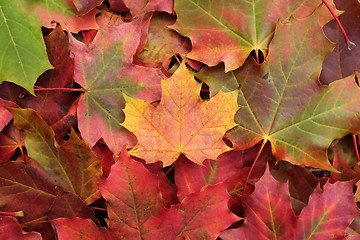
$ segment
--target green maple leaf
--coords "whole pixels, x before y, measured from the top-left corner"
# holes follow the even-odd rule
[[[22,0],[14,1],[0,0],[0,47],[1,51],[0,56],[0,82],[7,81],[20,85],[33,94],[34,94],[33,87],[39,75],[47,69],[52,68],[47,57],[46,50],[42,35],[40,22],[34,17],[29,16]]]
[[[318,79],[324,58],[333,50],[334,46],[324,35],[318,21],[318,11],[311,16],[302,20],[293,19],[287,24],[279,23],[273,40],[270,46],[269,55],[264,64],[259,65],[250,59],[238,70],[232,73],[231,77],[235,77],[241,86],[238,101],[240,108],[235,118],[238,126],[227,133],[227,137],[232,140],[236,148],[245,149],[257,143],[262,140],[271,142],[273,154],[280,160],[286,160],[294,164],[311,166],[328,170],[334,170],[327,159],[327,149],[333,140],[345,136],[346,134],[359,132],[360,126],[360,99],[359,89],[354,80],[354,76],[335,82],[328,86],[322,86]]]

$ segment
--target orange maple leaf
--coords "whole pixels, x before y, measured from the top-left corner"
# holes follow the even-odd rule
[[[131,98],[126,96],[125,119],[123,126],[134,133],[138,139],[138,143],[129,153],[134,156],[144,159],[148,163],[162,161],[164,166],[168,166],[175,162],[182,152],[189,160],[201,165],[205,159],[214,159],[220,154],[231,149],[223,142],[223,137],[226,131],[232,128],[236,125],[234,121],[234,115],[239,108],[237,104],[237,99],[238,91],[234,91],[226,93],[220,92],[208,101],[201,100],[200,95],[201,85],[194,80],[194,74],[186,69],[184,62],[177,70],[171,78],[161,81],[162,91],[162,96],[160,104],[156,107],[142,100]]]

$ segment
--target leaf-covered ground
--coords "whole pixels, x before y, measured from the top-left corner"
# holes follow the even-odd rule
[[[122,239],[165,240],[185,239],[260,240],[274,239],[295,240],[360,239],[360,182],[358,135],[360,131],[360,90],[358,85],[360,65],[360,2],[356,0],[225,0],[219,1],[193,0],[0,0],[0,239],[63,240],[97,239],[112,240]]]

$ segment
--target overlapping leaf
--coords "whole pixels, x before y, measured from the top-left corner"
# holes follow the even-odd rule
[[[184,199],[180,205],[173,205],[170,209],[165,211],[160,215],[152,218],[143,225],[147,228],[152,230],[148,232],[147,239],[176,239],[180,238],[191,239],[214,239],[226,228],[239,219],[238,217],[231,213],[227,207],[227,203],[230,197],[227,192],[225,184],[220,184],[213,186],[208,186],[202,189],[200,193],[190,195]]]
[[[254,160],[258,152],[260,146],[254,146],[254,147],[244,151],[235,150],[223,153],[218,157],[216,161],[210,160],[204,161],[203,166],[195,164],[184,158],[180,158],[175,167],[175,181],[177,189],[177,194],[180,201],[184,199],[188,194],[199,192],[205,185],[213,185],[224,182],[228,184],[228,191],[233,195],[237,193],[242,194],[243,186],[246,177],[249,173],[250,167],[244,167]],[[261,177],[264,172],[267,160],[271,159],[271,151],[269,147],[264,149],[264,150],[262,155],[255,165],[250,177],[250,181],[257,180]]]
[[[207,158],[214,159],[223,152],[231,149],[225,145],[222,139],[225,132],[235,126],[234,119],[234,114],[237,109],[236,98],[237,92],[235,91],[228,93],[221,92],[207,102],[203,102],[200,98],[200,94],[201,85],[195,81],[193,73],[187,70],[183,62],[173,76],[167,80],[162,80],[162,98],[160,104],[155,108],[150,104],[144,101],[127,97],[125,110],[124,111],[126,116],[123,126],[135,133],[139,143],[129,153],[144,159],[147,163],[162,161],[164,166],[170,165],[178,158],[181,153],[185,154],[191,161],[200,164]]]
[[[23,231],[22,230],[22,226],[18,223],[16,219],[12,217],[0,217],[0,237],[1,239],[12,240],[40,240],[42,239],[41,234],[37,232],[33,232],[27,233]]]
[[[279,23],[277,27],[277,31],[270,46],[270,54],[265,64],[259,65],[250,59],[238,70],[234,73],[241,87],[238,102],[241,108],[234,119],[239,125],[227,134],[237,148],[247,148],[262,140],[271,142],[274,156],[279,160],[286,160],[294,164],[311,166],[328,170],[334,170],[328,161],[327,154],[327,149],[332,141],[349,133],[354,133],[360,130],[360,91],[354,80],[354,76],[335,82],[329,86],[321,86],[318,80],[323,59],[330,53],[334,46],[323,35],[320,25],[316,24],[319,12],[316,12],[312,15],[302,20],[291,19],[289,23],[285,24]]]
[[[97,239],[106,240],[110,240],[112,239],[104,228],[97,228],[94,222],[89,219],[73,218],[74,219],[59,218],[52,221],[52,224],[55,226],[57,234],[59,240],[81,240],[85,239],[88,240],[99,240]]]
[[[339,19],[345,30],[349,38],[357,46],[349,45],[350,49],[349,49],[339,28],[335,20],[330,22],[324,26],[324,32],[329,39],[334,42],[339,43],[336,47],[335,51],[330,54],[324,61],[322,73],[320,79],[322,83],[327,84],[336,80],[341,79],[350,75],[355,71],[360,71],[360,62],[359,58],[360,50],[360,17],[359,13],[360,9],[360,3],[356,0],[349,0],[347,1],[335,1],[338,8],[346,11],[339,18]]]
[[[147,171],[142,164],[131,159],[124,147],[116,164],[112,166],[110,174],[106,182],[100,185],[100,190],[103,196],[108,201],[108,209],[110,221],[109,224],[109,228],[118,239],[124,237],[127,239],[143,239],[143,235],[149,230],[143,225],[149,218],[165,209],[162,203],[161,194],[159,186],[159,179],[154,175]]]
[[[79,16],[76,10],[75,6],[79,8],[79,0],[75,3],[71,0],[34,0],[32,1],[25,1],[26,3],[25,7],[28,12],[29,16],[34,16],[41,21],[41,24],[49,28],[53,28],[53,21],[59,22],[62,26],[66,26],[70,31],[76,33],[81,30],[94,29],[98,29],[98,26],[95,20],[95,15],[100,11],[96,9],[93,9],[89,12],[83,16]],[[81,9],[80,10],[86,11],[89,9]],[[22,2],[23,0],[17,0]]]
[[[37,96],[29,96],[29,94],[24,94],[22,98],[17,98],[13,100],[22,108],[31,108],[37,111],[48,124],[51,125],[59,120],[67,114],[72,104],[80,94],[76,92],[67,92],[50,90],[53,88],[71,88],[73,84],[74,66],[73,59],[69,57],[69,39],[63,31],[61,26],[57,26],[49,35],[44,38],[47,48],[49,59],[54,68],[47,71],[41,75],[36,83],[36,87],[40,87],[42,91],[37,91]],[[9,89],[16,96],[17,88],[11,88]]]
[[[134,136],[127,131],[120,125],[124,120],[124,115],[122,109],[125,105],[123,93],[134,97],[138,97],[151,102],[160,99],[160,79],[165,77],[159,69],[147,68],[132,64],[132,59],[140,40],[140,34],[141,18],[129,23],[125,23],[119,18],[115,23],[111,23],[112,16],[104,12],[102,16],[98,18],[98,22],[101,28],[92,43],[85,45],[71,37],[71,51],[74,56],[75,64],[75,81],[84,87],[86,91],[79,101],[78,110],[79,129],[84,140],[92,147],[101,137],[116,156],[119,154],[123,145],[127,143],[130,148],[135,142]]]
[[[75,132],[72,132],[70,139],[61,146],[55,141],[54,132],[41,118],[36,112],[30,109],[8,109],[13,114],[15,122],[15,126],[20,129],[24,130],[25,140],[25,144],[29,157],[33,159],[47,174],[50,181],[54,184],[60,186],[66,191],[76,194],[87,203],[91,203],[99,197],[99,193],[97,185],[100,180],[101,173],[101,163],[94,155],[85,142],[79,139]]]
[[[151,20],[148,28],[145,32],[146,37],[146,43],[141,51],[138,56],[140,61],[147,63],[156,63],[158,64],[168,60],[173,56],[177,54],[187,54],[191,49],[191,44],[189,39],[185,38],[177,33],[172,29],[167,26],[174,24],[176,18],[171,15],[163,13],[154,13],[151,18]]]
[[[158,11],[172,13],[174,4],[172,0],[121,0],[134,16],[137,17],[149,12]],[[110,0],[110,6],[112,3],[116,4],[120,4],[115,2],[117,1],[115,0]]]
[[[75,6],[77,10],[80,14],[85,14],[87,13],[96,7],[100,5],[103,1],[101,0],[72,0],[72,1]]]
[[[285,19],[291,16],[301,18],[309,15],[321,4],[321,0],[283,1],[272,1],[266,0],[256,1],[234,0],[215,1],[199,0],[186,0],[182,1],[175,1],[174,8],[178,19],[173,28],[184,36],[190,37],[193,47],[188,57],[202,62],[210,66],[216,66],[220,61],[224,62],[226,71],[233,70],[241,66],[249,54],[253,50],[257,51],[261,50],[266,57],[268,50],[268,46],[273,36],[276,24],[279,19]]]
[[[24,144],[23,134],[17,129],[12,125],[5,127],[5,129],[1,132],[0,133],[0,161],[8,161],[14,153],[18,148],[23,148]]]
[[[48,181],[48,175],[40,168],[31,162],[26,163],[22,162],[8,162],[0,164],[0,193],[1,197],[0,206],[1,211],[11,212],[22,211],[24,212],[24,217],[18,218],[20,222],[29,226],[32,227],[38,223],[60,217],[66,217],[71,218],[76,216],[94,219],[94,213],[76,196],[69,193],[62,193],[60,189]]]
[[[7,81],[15,83],[23,87],[34,95],[33,86],[36,81],[38,76],[47,69],[52,68],[47,58],[41,31],[41,25],[37,19],[28,15],[21,0],[14,1],[0,0],[0,47],[1,51],[0,56],[0,82]]]
[[[359,213],[359,211],[354,201],[354,197],[351,190],[353,183],[349,182],[340,182],[333,184],[327,183],[324,187],[324,192],[318,186],[314,192],[310,197],[309,204],[304,208],[299,217],[296,217],[291,207],[290,198],[287,191],[287,184],[277,182],[267,170],[262,178],[255,186],[255,192],[250,196],[243,198],[242,203],[245,209],[245,224],[239,228],[225,231],[221,236],[223,240],[236,239],[291,239],[339,239],[345,235],[346,228]]]

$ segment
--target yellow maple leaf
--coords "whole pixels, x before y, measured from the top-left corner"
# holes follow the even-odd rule
[[[205,159],[214,159],[220,154],[231,149],[223,142],[223,137],[226,131],[236,126],[234,119],[234,115],[239,108],[237,104],[237,99],[238,91],[234,91],[226,93],[220,92],[208,101],[201,100],[200,96],[201,84],[197,83],[194,78],[194,74],[186,69],[184,62],[177,70],[171,78],[161,81],[162,91],[162,96],[160,104],[156,107],[142,100],[132,98],[125,96],[126,102],[126,106],[124,110],[125,116],[125,120],[123,126],[134,133],[138,140],[138,144],[128,152],[132,155],[143,159],[148,163],[162,161],[164,166],[168,166],[175,162],[182,152],[189,160],[201,165]]]

